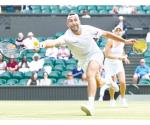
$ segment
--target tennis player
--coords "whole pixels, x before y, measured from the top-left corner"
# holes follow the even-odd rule
[[[86,105],[82,106],[81,105],[81,110],[86,113],[86,115],[90,116],[93,115],[94,111],[94,101],[97,88],[96,83],[96,75],[99,71],[100,68],[103,63],[104,56],[102,51],[99,48],[93,38],[94,34],[99,34],[97,35],[102,36],[124,43],[132,44],[137,41],[133,39],[127,40],[126,40],[114,34],[100,29],[92,26],[86,25],[81,25],[79,17],[77,14],[69,14],[67,17],[67,21],[66,23],[68,27],[68,29],[65,33],[65,34],[58,38],[54,40],[47,40],[42,43],[42,46],[47,48],[55,46],[62,44],[66,44],[71,51],[73,55],[79,62],[79,67],[80,65],[86,74],[88,83],[87,92],[88,90],[88,101]]]
[[[119,80],[120,86],[120,101],[123,107],[127,107],[127,102],[125,98],[126,87],[125,72],[123,64],[123,60],[126,64],[129,64],[130,62],[127,57],[127,55],[125,55],[124,48],[125,43],[121,42],[119,42],[116,40],[109,39],[107,43],[106,44],[104,52],[105,56],[104,66],[105,70],[105,75],[106,79],[108,79],[116,76],[117,75]],[[110,96],[111,98],[110,103],[113,108],[115,105],[114,95],[115,93],[114,89],[110,89]],[[115,35],[122,36],[122,32],[123,30],[119,27],[115,27],[113,31]],[[117,80],[113,79],[115,80],[114,82]]]

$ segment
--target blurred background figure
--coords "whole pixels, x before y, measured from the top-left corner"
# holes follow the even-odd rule
[[[29,68],[30,66],[30,71],[34,72],[33,71],[39,72],[37,71],[39,71],[43,68],[44,62],[44,60],[42,59],[40,59],[40,55],[37,53],[35,53],[32,58],[34,59],[30,62]]]
[[[119,14],[119,8],[117,6],[113,6],[113,8],[111,12],[109,13],[114,14],[116,14],[114,15]]]
[[[18,64],[18,60],[17,62],[12,54],[11,57],[8,62],[7,65],[7,71],[14,73],[17,71],[18,71],[19,65]]]
[[[123,38],[127,38],[127,22],[126,22],[124,17],[123,16],[119,16],[118,19],[118,20],[115,25],[115,27],[120,27],[122,30],[122,36]]]
[[[59,49],[58,50],[58,59],[62,59],[67,60],[69,59],[71,54],[70,51],[66,46],[67,45],[61,45]]]
[[[31,32],[30,31],[27,35],[27,38],[23,40],[23,43],[26,49],[31,49],[37,52],[39,51],[39,49],[40,45],[38,40],[35,36],[34,38],[34,34]],[[37,45],[34,44],[36,41]]]
[[[43,74],[43,79],[40,80],[40,84],[38,85],[43,86],[50,86],[52,83],[51,79],[48,78],[48,74],[49,73],[45,72]]]
[[[28,80],[27,85],[28,86],[36,86],[40,84],[38,78],[38,74],[35,72],[33,72],[31,78]]]
[[[27,61],[27,57],[25,56],[23,56],[21,62],[19,64],[19,71],[25,73],[23,72],[28,72],[30,69],[29,65],[31,64]]]
[[[57,59],[58,53],[58,48],[54,47],[46,49],[46,51],[45,56],[51,58]]]
[[[64,82],[63,85],[78,85],[78,81],[74,78],[72,72],[68,72],[67,74],[67,78]]]
[[[91,18],[91,16],[89,14],[88,10],[84,10],[83,13],[82,18]]]
[[[136,68],[133,76],[133,82],[134,84],[138,84],[140,80],[140,79],[145,78],[150,78],[150,67],[149,66],[145,64],[145,60],[143,58],[142,60],[141,58],[140,63]]]
[[[19,32],[18,35],[17,40],[16,38],[15,44],[19,47],[24,47],[23,41],[24,39],[24,34],[21,32]]]

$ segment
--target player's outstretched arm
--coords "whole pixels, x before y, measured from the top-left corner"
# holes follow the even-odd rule
[[[58,46],[63,43],[59,40],[58,39],[54,40],[49,39],[47,40],[46,40],[40,43],[42,45],[39,45],[43,48],[51,48],[55,46]]]
[[[122,42],[126,44],[131,44],[131,45],[135,43],[137,41],[134,39],[127,39],[129,40],[124,39],[121,37],[112,33],[107,31],[103,31],[102,34],[104,37],[112,39],[119,42]]]

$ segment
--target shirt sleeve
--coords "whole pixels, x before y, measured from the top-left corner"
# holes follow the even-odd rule
[[[92,33],[91,34],[95,37],[101,37],[103,32],[103,30],[99,28],[93,26],[89,26],[89,25],[86,27],[90,30],[88,31]]]
[[[57,39],[60,43],[61,44],[65,44],[65,35],[63,35],[58,38]]]

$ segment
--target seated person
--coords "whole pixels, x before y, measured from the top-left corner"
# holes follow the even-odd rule
[[[74,78],[72,72],[68,72],[67,74],[67,78],[64,82],[63,85],[78,85],[78,81]]]
[[[36,52],[33,56],[33,60],[31,61],[29,65],[30,69],[30,71],[34,72],[33,71],[39,72],[37,71],[39,71],[43,68],[44,62],[44,60],[42,59],[40,59],[40,55],[37,53]]]
[[[40,49],[39,50],[40,45],[38,39],[33,36],[35,35],[31,32],[29,32],[26,39],[23,40],[23,43],[26,49],[30,49],[36,51],[34,52],[38,52]],[[34,44],[36,41],[37,45]]]
[[[82,68],[80,67],[75,67],[72,71],[72,73],[75,79],[76,78],[81,79],[83,74],[84,74],[84,72]]]
[[[140,79],[143,78],[150,78],[150,67],[145,64],[145,60],[143,59],[140,60],[140,65],[137,66],[134,73],[133,78],[133,82],[134,84],[138,84]]]
[[[3,56],[0,52],[0,74],[4,73],[6,70],[6,61],[3,61]]]
[[[45,56],[48,57],[52,58],[57,59],[58,52],[58,48],[54,47],[52,48],[50,48],[46,49],[46,51]]]
[[[17,46],[18,47],[24,47],[23,41],[24,39],[24,34],[21,32],[18,33],[18,38],[17,38],[15,43]]]
[[[28,63],[27,58],[28,57],[24,56],[23,55],[22,60],[19,64],[19,71],[25,73],[23,72],[28,72],[30,70],[29,67],[29,61]]]
[[[62,45],[61,45],[58,51],[58,59],[62,59],[67,60],[69,59],[71,54],[70,55],[70,51],[64,44]]]
[[[8,64],[7,62],[7,71],[14,73],[14,72],[18,71],[19,66],[17,61],[15,59],[13,55],[11,55],[11,59],[10,57]]]
[[[75,67],[72,71],[72,73],[74,77],[74,78],[78,79],[78,84],[81,85],[87,85],[86,75],[81,67]]]
[[[33,86],[31,85],[36,86],[40,84],[38,78],[38,76],[36,72],[33,72],[31,78],[28,80],[27,85],[28,86]]]
[[[44,78],[40,80],[40,84],[38,85],[43,86],[48,86],[52,84],[51,78],[50,80],[48,77],[48,73],[46,72],[44,72],[43,77]]]

